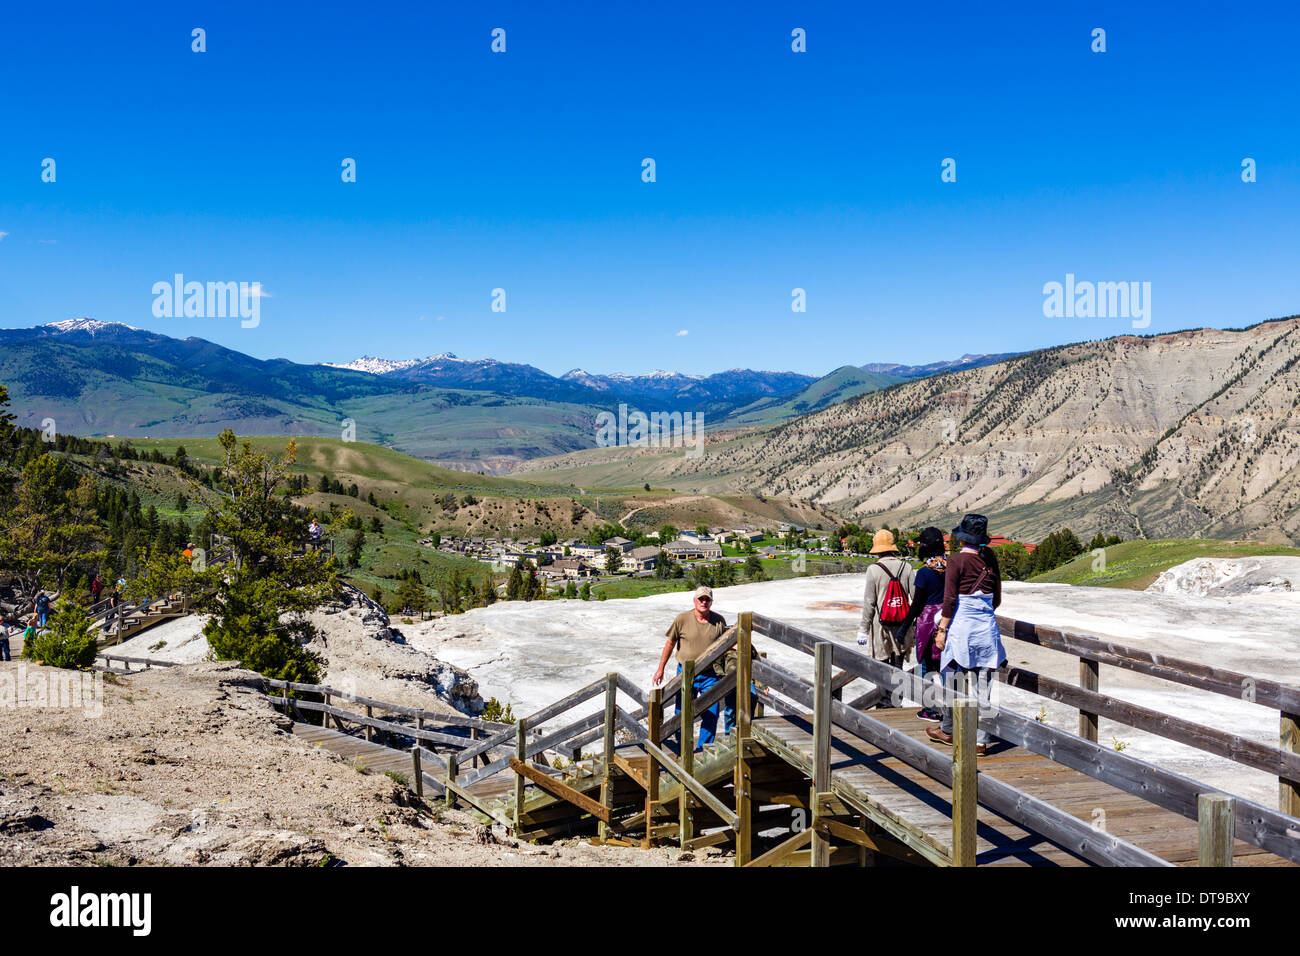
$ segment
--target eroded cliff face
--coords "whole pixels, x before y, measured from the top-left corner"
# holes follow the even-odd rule
[[[881,517],[910,524],[970,510],[1008,515],[1024,536],[1042,535],[1076,512],[1081,532],[1114,531],[1129,536],[1242,535],[1300,541],[1300,320],[1290,319],[1238,331],[1201,330],[1145,338],[1125,337],[1044,350],[988,367],[939,376],[873,393],[745,440],[716,444],[696,467],[718,474],[743,475],[762,493],[810,499],[857,518]]]
[[[324,607],[308,615],[320,634],[312,647],[326,659],[324,682],[351,695],[359,695],[437,712],[479,714],[484,706],[477,683],[467,672],[408,644],[400,625],[395,626],[381,607],[353,585],[343,585],[341,603]]]

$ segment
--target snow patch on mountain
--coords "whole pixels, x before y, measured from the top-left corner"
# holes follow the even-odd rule
[[[327,367],[331,367],[364,372],[377,375],[383,375],[395,371],[411,367],[419,363],[420,359],[411,359],[398,361],[368,356],[363,356],[346,363],[319,363]]]
[[[63,334],[82,331],[86,332],[92,336],[99,332],[117,327],[139,332],[137,328],[118,322],[104,322],[84,317],[64,320],[48,323],[41,327]]]

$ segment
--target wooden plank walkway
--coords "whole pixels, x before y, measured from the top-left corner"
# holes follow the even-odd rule
[[[409,751],[391,748],[373,741],[366,741],[363,737],[312,724],[294,722],[293,732],[295,736],[307,742],[321,747],[371,771],[381,773],[391,770],[403,774],[410,780],[413,772],[413,761]],[[503,772],[476,782],[465,789],[484,802],[503,801],[513,793],[513,773]],[[444,792],[438,776],[427,769],[423,772],[426,791],[438,795]]]
[[[1090,824],[1103,819],[1106,832],[1129,841],[1177,865],[1197,865],[1198,822],[1163,809],[1084,774],[1007,743],[994,740],[978,765],[979,771],[1026,792]],[[932,860],[950,852],[952,833],[950,789],[836,725],[832,740],[832,792],[855,811],[867,814],[887,830],[904,824],[919,842],[930,847]],[[981,806],[978,813],[976,865],[1085,866],[1087,862]],[[811,775],[814,742],[811,721],[802,717],[772,716],[754,719],[750,729],[757,743]],[[924,732],[929,725],[917,719],[913,708],[872,710],[870,716],[926,745],[951,753],[949,748],[931,741]],[[1234,850],[1234,865],[1290,865],[1288,861],[1238,840]]]
[[[389,770],[405,774],[409,780],[414,766],[409,751],[397,750],[360,737],[317,725],[295,722],[293,728],[294,735],[305,741],[322,747],[369,770],[382,773]]]
[[[413,769],[410,751],[394,749],[356,735],[317,725],[294,722],[293,735],[308,743],[319,746],[370,772],[395,771],[410,779]],[[577,826],[594,826],[594,821],[581,822],[585,812],[530,782],[525,787],[523,828],[526,835],[555,835]],[[514,791],[514,772],[503,771],[462,788],[483,806],[504,817],[510,817]],[[578,765],[567,767],[563,772],[544,767],[536,767],[584,795],[597,799],[603,777],[603,760],[589,758]],[[714,787],[730,783],[734,764],[733,750],[721,738],[717,749],[696,754],[700,779]],[[610,802],[626,808],[630,802],[643,807],[644,791],[636,781],[621,770],[615,776]],[[675,803],[681,787],[666,773],[661,779],[660,798],[665,808]],[[623,761],[634,765],[649,758],[637,743],[621,744],[616,751]],[[445,792],[438,775],[424,770],[425,796],[439,796]],[[635,813],[631,818],[620,822],[619,831],[644,826],[644,813]],[[712,814],[702,807],[695,810],[703,823],[715,825]]]

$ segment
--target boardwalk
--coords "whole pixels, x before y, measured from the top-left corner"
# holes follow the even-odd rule
[[[886,697],[917,700],[920,680],[848,646],[747,611],[737,625],[660,689],[646,693],[622,675],[610,674],[510,725],[345,695],[333,687],[266,680],[266,687],[301,696],[270,698],[299,714],[294,734],[370,771],[400,774],[429,798],[447,798],[529,840],[581,835],[626,845],[734,846],[739,866],[864,864],[1073,866],[1288,865],[1300,862],[1300,733],[1300,688],[1130,648],[1079,634],[1008,619],[998,621],[1004,636],[1078,657],[1081,683],[1072,686],[1016,667],[1003,670],[1000,680],[1079,709],[1078,734],[1003,707],[983,709],[972,695],[950,688],[959,747],[931,742],[914,706],[874,709]],[[1279,713],[1279,747],[1111,698],[1101,691],[1101,665],[1135,670],[1209,694],[1234,695],[1249,681],[1255,705]],[[1278,804],[1271,806],[1243,798],[1097,743],[1099,714],[1278,776]],[[694,720],[664,713],[697,667],[709,667],[734,648],[734,670],[683,707],[692,717],[755,681],[764,711],[751,713],[747,694],[739,696],[736,730],[693,753]],[[753,652],[755,636],[808,653],[813,667],[788,670]],[[975,754],[975,722],[995,738],[986,757]],[[574,710],[603,697],[604,710],[574,719]],[[305,722],[313,711],[338,725],[335,730]],[[423,773],[414,780],[416,753]]]
[[[1196,864],[1198,838],[1197,823],[1022,748],[995,742],[987,756],[979,759],[979,772],[1007,783],[1062,810],[1091,825],[1103,825],[1106,831],[1178,864]],[[832,790],[850,811],[865,815],[884,830],[902,836],[921,856],[940,864],[951,856],[952,818],[951,789],[836,726],[831,745]],[[977,830],[977,865],[1086,866],[1088,862],[980,806]],[[751,734],[760,744],[811,776],[813,764],[813,726],[807,718],[778,716],[754,719]],[[925,724],[915,717],[915,708],[872,710],[870,715],[926,746],[938,747],[925,736]],[[1234,865],[1290,865],[1286,861],[1238,839],[1234,853]]]

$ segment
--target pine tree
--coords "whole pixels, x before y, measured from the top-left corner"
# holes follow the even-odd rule
[[[360,564],[366,540],[364,532],[358,528],[349,539],[348,562],[351,567],[358,567]]]

